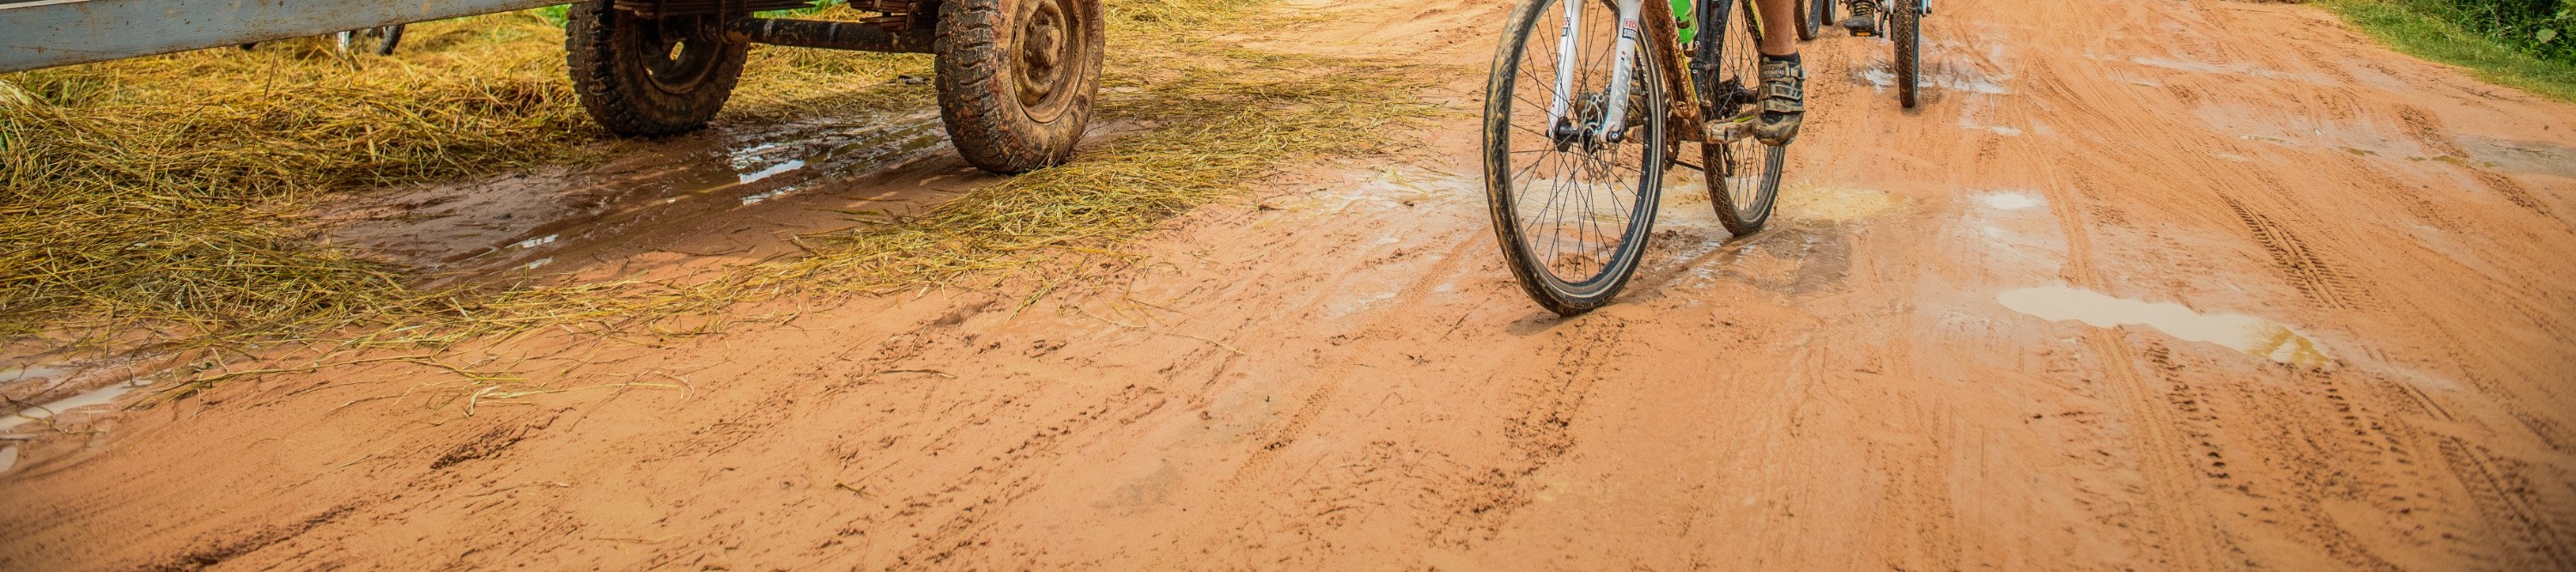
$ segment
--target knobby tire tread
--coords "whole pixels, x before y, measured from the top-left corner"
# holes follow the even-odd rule
[[[990,173],[1014,174],[1069,162],[1091,116],[1103,51],[1098,2],[1079,2],[1084,30],[1073,31],[1087,35],[1084,52],[1075,56],[1081,66],[1072,97],[1079,98],[1052,121],[1041,123],[1029,118],[1018,100],[1007,66],[1011,56],[1001,45],[1002,30],[1012,24],[1004,10],[1011,0],[950,0],[942,3],[934,47],[936,66],[935,80],[941,117],[954,146],[967,162]]]
[[[657,104],[649,78],[644,77],[640,62],[627,69],[625,58],[642,58],[643,54],[622,54],[616,31],[623,20],[636,18],[612,8],[612,0],[590,0],[573,4],[567,12],[566,36],[567,64],[581,104],[599,125],[622,136],[652,137],[678,134],[702,129],[725,104],[739,80],[740,73],[747,56],[747,44],[723,43],[712,64],[716,66],[708,81],[679,96],[676,106]]]

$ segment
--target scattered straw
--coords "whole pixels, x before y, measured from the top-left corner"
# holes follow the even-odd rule
[[[215,340],[357,332],[340,347],[445,345],[551,329],[677,336],[713,333],[729,323],[764,318],[727,315],[745,302],[809,294],[898,292],[1030,277],[1061,282],[1083,261],[1126,258],[1130,246],[1192,207],[1237,196],[1263,178],[1319,159],[1393,151],[1392,138],[1436,111],[1417,97],[1431,75],[1462,72],[1374,60],[1283,54],[1219,46],[1206,39],[1225,29],[1249,29],[1256,0],[1111,0],[1112,32],[1100,111],[1104,119],[1142,126],[1069,164],[1018,176],[906,217],[863,217],[854,228],[800,237],[806,256],[745,265],[692,283],[622,282],[529,286],[491,294],[406,289],[414,276],[316,244],[301,228],[296,206],[325,193],[593,158],[613,149],[580,115],[561,74],[560,33],[528,14],[488,16],[428,25],[395,59],[339,59],[312,42],[241,52],[220,50],[3,76],[42,102],[0,105],[7,196],[0,204],[0,242],[29,245],[0,253],[0,335],[153,326],[155,339]],[[925,57],[763,48],[729,114],[738,118],[790,117],[838,106],[929,106],[929,88],[886,83],[896,75],[929,74]],[[468,379],[463,401],[554,391],[524,380],[450,367]],[[826,17],[856,16],[841,8],[824,10]]]

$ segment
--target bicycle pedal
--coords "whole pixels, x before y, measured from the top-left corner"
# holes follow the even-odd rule
[[[1729,143],[1752,137],[1752,127],[1750,122],[1740,121],[1719,120],[1707,122],[1704,129],[1705,141],[1721,143]]]

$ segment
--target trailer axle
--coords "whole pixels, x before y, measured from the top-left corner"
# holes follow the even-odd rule
[[[935,38],[935,30],[927,26],[903,32],[889,32],[884,27],[868,23],[743,17],[730,20],[728,28],[735,40],[766,44],[799,47],[898,53],[931,53]]]

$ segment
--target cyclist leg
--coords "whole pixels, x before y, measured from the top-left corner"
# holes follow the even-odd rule
[[[1761,22],[1781,24],[1763,26],[1763,36],[1759,42],[1761,91],[1760,112],[1755,122],[1754,135],[1766,144],[1786,145],[1796,137],[1803,118],[1803,84],[1805,73],[1797,48],[1794,26],[1795,16],[1793,0],[1755,0]]]

